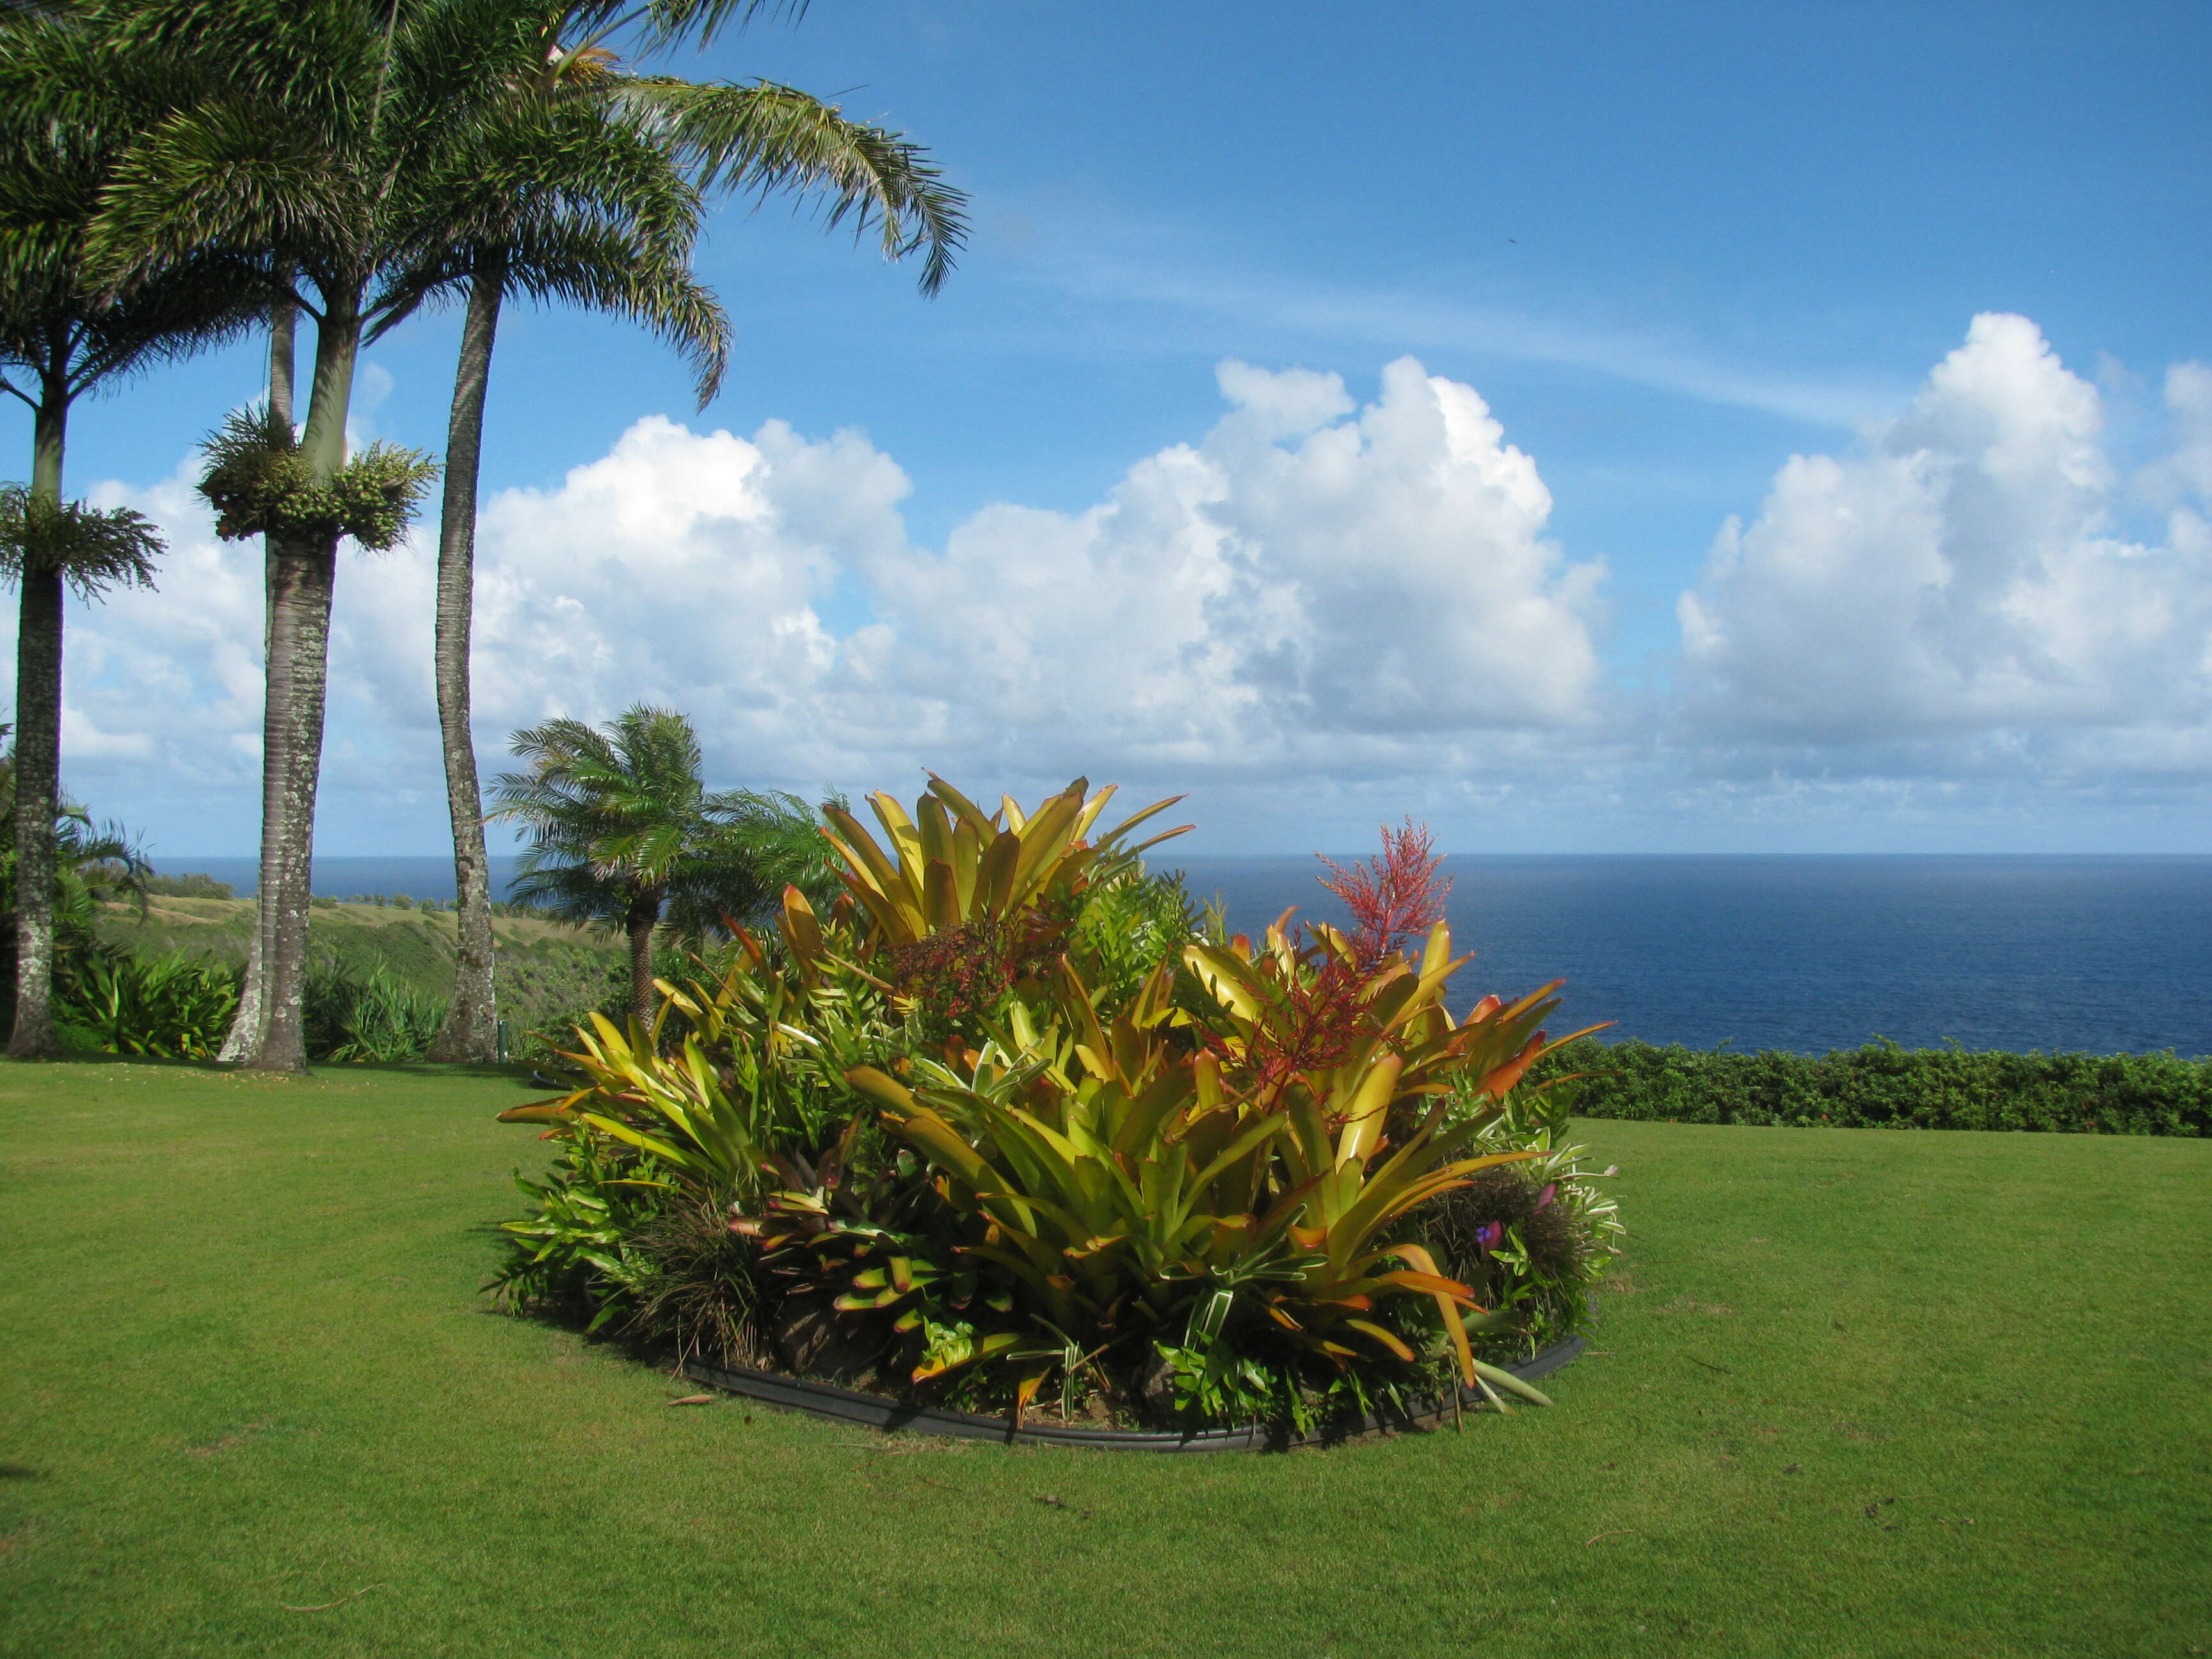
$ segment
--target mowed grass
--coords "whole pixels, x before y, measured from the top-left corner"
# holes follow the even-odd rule
[[[490,1115],[528,1096],[514,1079],[454,1072],[332,1069],[290,1083],[179,1066],[84,1063],[0,1072],[0,1650],[10,1655],[907,1656],[911,1655],[2193,1655],[2212,1645],[2212,1142],[1588,1123],[1633,1234],[1592,1354],[1553,1379],[1558,1408],[1470,1419],[1464,1431],[1275,1456],[1170,1457],[1026,1451],[877,1436],[734,1402],[671,1408],[684,1386],[574,1334],[492,1314],[477,1292],[536,1140]]]

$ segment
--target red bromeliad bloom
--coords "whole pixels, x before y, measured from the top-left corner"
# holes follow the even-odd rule
[[[1423,936],[1443,917],[1451,880],[1438,874],[1441,860],[1426,825],[1416,825],[1408,815],[1401,829],[1382,828],[1382,850],[1377,860],[1358,861],[1350,871],[1323,857],[1334,878],[1322,878],[1322,884],[1344,902],[1352,918],[1355,958],[1362,973],[1369,972],[1413,939]]]
[[[1395,953],[1427,933],[1443,917],[1450,881],[1437,873],[1442,857],[1434,851],[1431,832],[1407,818],[1401,830],[1382,829],[1382,849],[1376,860],[1358,861],[1350,871],[1323,857],[1333,877],[1321,878],[1323,885],[1345,902],[1353,921],[1352,962],[1328,955],[1310,979],[1296,979],[1285,988],[1285,1020],[1267,1035],[1273,1039],[1245,1057],[1262,1098],[1272,1098],[1297,1075],[1334,1068],[1364,1031],[1369,1017],[1363,990]]]

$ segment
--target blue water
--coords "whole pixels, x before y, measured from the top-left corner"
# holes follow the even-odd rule
[[[1457,947],[1477,954],[1455,982],[1466,1003],[1488,989],[1511,994],[1564,976],[1565,1001],[1554,1029],[1612,1019],[1609,1036],[1815,1053],[1887,1036],[1911,1047],[1954,1041],[1972,1048],[2212,1052],[2212,857],[1767,856],[1454,857],[1449,915]],[[1310,858],[1182,860],[1193,894],[1224,899],[1233,927],[1256,933],[1285,906],[1336,921],[1341,908],[1314,880]],[[451,862],[435,858],[318,859],[316,891],[453,897]],[[173,871],[203,870],[252,891],[252,860],[176,860]],[[503,884],[513,860],[493,860],[494,881]]]
[[[1567,985],[1554,1030],[1612,1019],[1608,1037],[1818,1053],[1884,1036],[1911,1048],[1954,1041],[1971,1048],[2212,1053],[2212,858],[1975,856],[1501,856],[1451,858],[1449,916],[1457,949],[1477,952],[1454,985],[1510,994],[1563,976]],[[1288,902],[1327,920],[1341,920],[1341,907],[1312,880],[1312,860],[1191,860],[1183,861],[1193,893],[1221,895],[1233,926],[1255,933]]]

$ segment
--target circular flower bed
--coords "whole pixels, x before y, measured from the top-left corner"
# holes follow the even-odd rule
[[[1426,833],[1388,831],[1378,859],[1325,878],[1352,915],[1349,930],[1283,917],[1256,942],[1193,907],[1177,879],[1147,874],[1131,833],[1170,802],[1099,831],[1109,791],[1076,784],[1026,812],[1010,799],[989,815],[939,779],[913,811],[875,796],[880,841],[840,805],[824,810],[825,882],[787,890],[772,931],[734,927],[684,984],[663,980],[652,1019],[578,1028],[573,1089],[503,1117],[541,1124],[561,1147],[550,1179],[522,1182],[532,1213],[507,1224],[514,1255],[494,1285],[511,1304],[584,1310],[594,1328],[674,1345],[700,1375],[919,1423],[925,1413],[1090,1443],[1134,1431],[1182,1444],[1280,1443],[1418,1422],[1515,1396],[1547,1404],[1515,1364],[1565,1355],[1619,1225],[1565,1134],[1565,1090],[1528,1085],[1556,987],[1449,1012],[1446,988],[1457,969]]]

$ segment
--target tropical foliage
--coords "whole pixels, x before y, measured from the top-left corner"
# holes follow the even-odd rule
[[[238,1008],[242,975],[236,965],[178,951],[142,957],[100,942],[69,959],[58,976],[56,1012],[66,1048],[155,1058],[209,1060],[215,1059]],[[446,1010],[443,999],[424,994],[379,967],[364,975],[320,968],[307,982],[302,1018],[311,1059],[333,1063],[398,1063],[423,1059]]]
[[[379,965],[362,976],[337,970],[313,974],[307,981],[304,1018],[310,1055],[336,1062],[398,1062],[421,1059],[425,1055],[446,1012],[446,1000],[419,991]]]
[[[236,971],[204,958],[170,953],[143,958],[117,951],[99,951],[88,953],[61,982],[58,1012],[60,1019],[84,1045],[112,1053],[161,1058],[210,1059],[215,1056],[236,1012],[240,986]]]
[[[64,799],[53,810],[46,843],[53,854],[50,877],[52,986],[58,998],[65,998],[88,963],[100,953],[93,923],[100,902],[115,896],[143,896],[149,865],[131,835],[118,824],[95,824],[85,808]],[[0,1006],[11,1010],[18,980],[14,971],[17,942],[19,852],[24,839],[19,835],[16,760],[12,748],[0,755]]]
[[[597,1327],[896,1392],[1004,1408],[1197,1422],[1255,1418],[1304,1424],[1460,1384],[1541,1399],[1498,1364],[1574,1328],[1618,1228],[1527,1073],[1548,1051],[1552,988],[1451,1013],[1446,993],[1457,969],[1431,850],[1413,826],[1387,836],[1382,856],[1333,878],[1355,918],[1349,931],[1280,919],[1255,942],[1193,913],[1179,884],[1146,872],[1138,832],[1172,801],[1106,826],[1111,794],[1079,781],[1030,810],[1006,798],[990,813],[939,778],[909,811],[887,794],[870,798],[873,827],[838,802],[823,811],[840,889],[827,904],[788,888],[771,933],[738,927],[715,971],[658,981],[653,1006],[622,1026],[603,1015],[578,1030],[568,1093],[507,1114],[562,1143],[553,1176],[535,1183],[498,1289],[514,1304],[584,1307]],[[738,1249],[701,1232],[710,1212]]]

